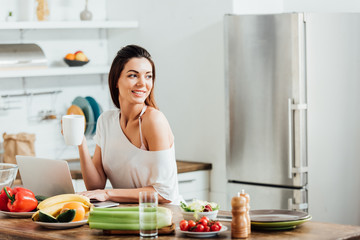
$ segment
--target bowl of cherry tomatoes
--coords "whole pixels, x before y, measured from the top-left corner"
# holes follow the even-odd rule
[[[212,236],[216,235],[220,232],[224,231],[228,228],[227,227],[222,225],[219,221],[213,220],[211,220],[205,216],[204,216],[197,221],[191,220],[185,220],[180,221],[179,226],[179,230],[183,233],[189,236],[202,237],[208,236]]]

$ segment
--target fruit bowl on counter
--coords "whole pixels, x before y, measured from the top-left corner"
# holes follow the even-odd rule
[[[74,53],[68,53],[64,58],[65,63],[69,66],[71,67],[75,67],[82,66],[88,63],[89,61],[89,60],[85,54],[81,51],[77,51]]]
[[[65,58],[64,59],[64,60],[67,65],[71,67],[75,67],[82,66],[88,63],[89,61],[90,60],[86,61],[81,61],[73,60],[69,60]]]

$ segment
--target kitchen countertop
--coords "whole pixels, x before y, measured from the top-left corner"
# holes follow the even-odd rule
[[[177,160],[177,169],[178,173],[183,173],[196,171],[203,170],[211,170],[212,168],[212,164],[208,163],[192,162]],[[68,162],[71,173],[72,178],[75,179],[82,179],[82,174],[80,168],[80,164],[79,159],[67,159],[69,160],[65,160]]]
[[[90,229],[88,225],[70,229],[58,230],[54,230],[43,228],[34,223],[30,218],[25,219],[13,218],[8,218],[4,215],[0,213],[0,239],[7,239],[76,239],[127,239],[132,240],[139,239],[139,235],[104,235],[101,230]],[[303,240],[324,239],[360,239],[360,226],[341,225],[328,223],[314,222],[310,221],[300,226],[293,230],[283,231],[261,231],[253,230],[251,234],[247,239],[256,239],[254,240],[271,239],[277,240],[286,239],[299,239]],[[189,238],[179,232],[176,232],[175,235],[159,235],[158,239],[167,240],[176,240],[187,239]],[[179,206],[170,205],[161,205],[171,209],[174,215],[174,222],[178,223],[182,218]],[[216,237],[206,239],[231,239],[230,222],[223,222],[223,225],[227,226],[228,230],[221,233]],[[223,212],[222,210],[221,214],[229,214],[229,212]]]

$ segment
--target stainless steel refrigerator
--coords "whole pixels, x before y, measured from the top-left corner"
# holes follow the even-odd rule
[[[331,72],[336,68],[341,68],[344,73],[349,70],[354,72],[355,63],[345,57],[343,66],[325,67],[335,57],[332,50],[326,51],[326,44],[337,41],[334,46],[341,48],[349,42],[348,36],[341,40],[341,33],[334,31],[334,38],[322,33],[332,28],[330,18],[344,26],[360,26],[359,14],[348,15],[344,14],[322,16],[321,14],[286,13],[282,14],[248,15],[226,15],[224,20],[225,28],[226,127],[226,157],[229,201],[242,188],[251,195],[251,209],[290,209],[308,211],[309,205],[308,199],[312,192],[308,190],[310,175],[308,146],[309,134],[317,134],[317,126],[328,126],[332,124],[331,116],[321,113],[323,107],[314,113],[313,133],[309,132],[309,108],[316,101],[325,101],[320,96],[333,87]],[[308,102],[309,86],[319,84],[327,80],[329,84],[320,91],[313,90],[314,102]],[[329,79],[319,79],[316,75],[322,76],[319,71],[329,71]],[[359,30],[354,28],[355,36],[360,39]],[[314,161],[323,161],[319,153]],[[354,47],[353,51],[359,52],[360,47]],[[352,31],[343,31],[351,37]],[[329,166],[324,164],[324,174]],[[345,85],[349,79],[342,79]],[[355,74],[360,77],[359,70]],[[318,148],[314,145],[314,153]],[[358,134],[353,138],[358,140]],[[321,175],[321,170],[315,173]],[[334,129],[329,128],[329,133]],[[333,114],[337,114],[335,108]]]

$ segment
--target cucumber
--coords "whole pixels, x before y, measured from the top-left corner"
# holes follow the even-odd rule
[[[62,222],[62,223],[66,222],[70,222],[74,219],[76,214],[76,210],[74,209],[70,209],[58,215],[56,219],[57,219],[58,222]]]
[[[51,215],[44,212],[40,210],[39,213],[39,220],[40,222],[44,222],[55,223],[59,221],[54,217]]]

